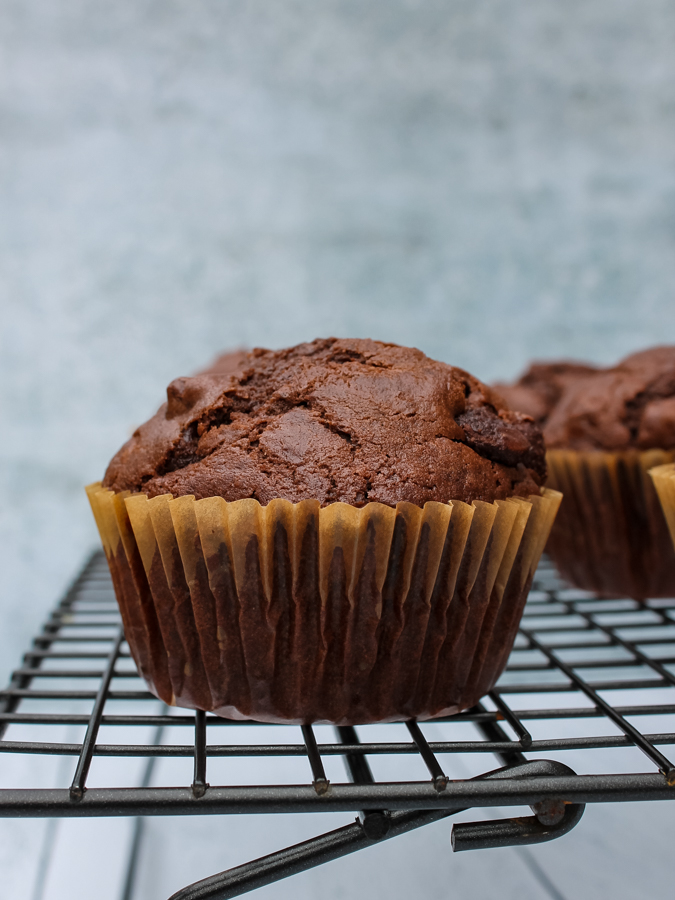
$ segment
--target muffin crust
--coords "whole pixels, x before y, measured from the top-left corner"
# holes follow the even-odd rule
[[[622,451],[631,449],[644,450],[655,448],[675,449],[675,346],[660,346],[628,356],[615,367],[601,371],[567,386],[546,424],[544,430],[547,446],[553,448],[565,448],[583,451],[593,450]]]
[[[514,384],[498,383],[493,387],[504,399],[509,408],[522,412],[530,416],[542,427],[568,386],[597,372],[597,368],[588,364],[562,360],[551,362],[533,362]]]
[[[167,389],[167,401],[153,418],[139,428],[110,462],[103,484],[112,490],[142,491],[150,496],[166,493],[198,497],[220,496],[229,501],[252,497],[264,505],[277,496],[295,502],[316,497],[324,506],[337,500],[359,506],[372,500],[392,506],[402,500],[422,505],[429,500],[492,500],[537,493],[546,476],[542,434],[529,416],[507,410],[499,395],[463,370],[427,358],[421,351],[373,341],[327,338],[279,351],[255,349],[224,370],[174,380]]]

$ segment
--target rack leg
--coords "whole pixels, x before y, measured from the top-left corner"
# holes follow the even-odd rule
[[[358,818],[355,823],[294,846],[231,869],[193,884],[173,894],[170,900],[228,900],[292,875],[365,848],[376,842],[367,836]],[[459,810],[391,812],[389,830],[381,840],[388,839],[454,814]]]
[[[355,823],[218,874],[188,886],[174,894],[168,900],[227,900],[330,861],[463,811],[458,809],[444,810],[394,811],[387,814],[389,829],[382,835],[369,837],[359,819]],[[549,826],[536,817],[462,824],[454,827],[452,839],[453,849],[458,850],[506,846],[520,846],[551,840],[568,832],[578,823],[585,806],[577,804],[565,804],[562,817]],[[481,776],[477,780],[488,779],[515,778],[519,776],[571,772],[565,765],[549,760],[533,760],[519,766],[502,768]]]

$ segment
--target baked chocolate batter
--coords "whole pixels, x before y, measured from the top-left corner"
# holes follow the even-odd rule
[[[327,338],[279,351],[256,349],[218,370],[175,380],[167,388],[167,401],[153,418],[140,427],[110,462],[103,485],[114,490],[142,491],[152,497],[158,494],[220,496],[229,501],[253,497],[264,505],[277,496],[295,502],[316,497],[323,505],[339,501],[361,506],[372,500],[393,506],[400,500],[422,505],[427,501],[486,500],[537,493],[547,474],[541,432],[529,416],[507,410],[499,395],[463,370],[429,359],[421,351],[373,341]]]
[[[675,346],[662,346],[653,348],[628,356],[613,368],[599,371],[587,378],[568,384],[555,408],[550,415],[544,429],[547,446],[551,448],[564,448],[582,451],[592,450],[621,451],[632,449],[645,450],[654,448],[675,449]]]
[[[565,361],[555,361],[553,362],[534,362],[514,384],[498,383],[493,387],[504,399],[509,408],[522,412],[530,416],[542,427],[568,386],[597,372],[597,368],[588,364]]]

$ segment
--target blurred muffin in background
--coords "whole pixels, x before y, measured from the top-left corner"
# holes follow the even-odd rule
[[[590,364],[563,360],[550,362],[539,361],[533,362],[514,384],[500,382],[493,385],[494,389],[503,397],[509,407],[532,417],[539,425],[543,425],[569,385],[598,371],[598,368]]]
[[[616,451],[662,449],[675,449],[675,346],[660,346],[630,355],[612,368],[596,370],[592,375],[570,380],[548,414],[544,429],[547,447],[594,451]]]
[[[546,547],[564,578],[579,587],[607,596],[625,595],[638,599],[675,595],[675,553],[653,484],[647,473],[650,468],[675,460],[675,346],[661,346],[632,354],[613,367],[604,369],[565,363],[533,364],[516,385],[496,387],[514,408],[538,416],[546,440],[549,485],[565,495]]]

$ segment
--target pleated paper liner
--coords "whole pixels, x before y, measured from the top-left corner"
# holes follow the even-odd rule
[[[651,469],[649,473],[654,483],[663,511],[673,543],[675,543],[675,464],[671,463],[667,463]]]
[[[262,508],[256,500],[199,499],[109,492],[96,483],[87,489],[110,567],[131,652],[153,693],[169,704],[211,711],[229,718],[276,722],[354,724],[450,714],[472,705],[495,684],[507,661],[533,576],[561,499],[557,491],[543,490],[542,495],[487,503],[426,503],[423,509],[403,502],[394,509],[374,502],[360,508],[338,503],[322,508],[314,499],[295,504],[279,499]]]
[[[551,450],[547,453],[548,485],[562,493],[564,497],[546,548],[563,577],[576,586],[604,596],[625,596],[640,600],[652,597],[675,597],[675,552],[653,482],[648,473],[650,469],[675,459],[675,452],[656,449],[642,452],[636,450],[616,453]]]

